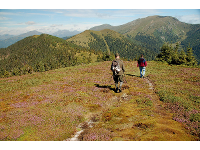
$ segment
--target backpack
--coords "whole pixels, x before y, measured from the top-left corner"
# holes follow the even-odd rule
[[[145,66],[145,64],[146,60],[142,58],[141,57],[138,61],[139,66]]]
[[[112,70],[115,75],[117,75],[121,70],[120,66],[118,61],[114,60],[112,63]]]

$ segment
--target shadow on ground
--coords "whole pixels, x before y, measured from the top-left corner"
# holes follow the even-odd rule
[[[109,85],[104,85],[94,84],[96,87],[104,89],[108,89],[114,91],[115,91],[115,88],[111,88],[111,86]]]
[[[136,77],[140,77],[140,76],[132,74],[126,74],[127,76]]]
[[[107,94],[108,90],[111,90],[115,92],[116,94],[115,88],[111,88],[111,86],[107,85],[103,85],[95,84],[96,87],[103,89],[102,92],[106,92]],[[122,87],[122,91],[123,90],[131,88],[127,85],[123,85]]]

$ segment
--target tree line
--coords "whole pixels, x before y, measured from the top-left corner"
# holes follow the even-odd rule
[[[17,75],[30,74],[34,72],[41,72],[55,69],[65,67],[77,65],[84,63],[89,63],[92,61],[91,52],[97,56],[97,61],[110,61],[114,59],[114,55],[117,51],[124,60],[137,60],[140,55],[143,54],[147,60],[154,60],[154,57],[157,56],[155,60],[160,61],[165,61],[170,64],[183,65],[193,66],[197,65],[197,61],[194,56],[192,48],[188,46],[186,53],[182,48],[181,51],[178,42],[174,48],[170,44],[166,43],[161,47],[160,52],[162,53],[158,54],[157,53],[134,44],[126,38],[118,39],[120,38],[114,38],[108,35],[104,37],[105,41],[103,40],[99,40],[92,44],[90,43],[91,48],[89,49],[81,47],[57,37],[45,34],[43,34],[39,36],[31,36],[24,39],[12,45],[7,48],[0,49],[0,77],[7,77]],[[81,55],[77,56],[77,53],[81,53],[86,52],[91,54],[87,56]],[[109,48],[110,52],[106,49],[105,42],[106,41]],[[94,34],[95,39],[99,39],[101,38]],[[95,46],[98,45],[98,47]]]
[[[182,49],[180,49],[180,45],[177,43],[175,47],[173,49],[172,44],[165,43],[165,45],[164,43],[160,50],[161,53],[158,54],[155,60],[158,61],[164,61],[168,63],[168,64],[181,65],[193,66],[197,66],[197,61],[195,57],[194,56],[192,48],[189,45],[187,48],[186,54],[185,51]]]

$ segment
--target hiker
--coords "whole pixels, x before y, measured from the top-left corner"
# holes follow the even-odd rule
[[[143,78],[144,78],[145,73],[145,69],[147,65],[147,63],[145,59],[144,60],[143,55],[140,56],[142,57],[138,60],[137,67],[139,67],[140,73],[140,77]]]
[[[115,60],[113,60],[111,65],[111,69],[113,72],[113,77],[115,84],[115,92],[117,93],[119,89],[119,93],[120,92],[122,92],[123,77],[124,71],[125,73],[125,68],[122,60],[120,60],[120,57],[118,53],[116,53],[115,56]],[[118,83],[120,82],[119,88],[118,87]]]

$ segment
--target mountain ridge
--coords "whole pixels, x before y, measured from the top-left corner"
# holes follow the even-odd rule
[[[144,47],[137,45],[133,42],[131,41],[123,35],[113,30],[107,29],[106,29],[99,31],[87,30],[68,39],[66,41],[70,42],[83,47],[86,47],[93,50],[98,51],[102,51],[109,54],[111,53],[114,54],[117,52],[121,55],[120,56],[129,60],[137,59],[141,53],[141,52],[146,55],[146,59],[148,60],[152,60],[155,56],[156,54],[152,51],[149,50]]]
[[[161,16],[155,15],[157,16],[149,16],[145,18],[140,18],[127,23],[122,25],[117,26],[113,26],[106,24],[105,24],[91,28],[89,29],[91,30],[100,31],[98,30],[106,29],[106,27],[109,27],[109,29],[116,31],[124,35],[130,35],[134,36],[139,32],[149,34],[153,34],[153,31],[154,30],[165,30],[167,29],[168,26],[169,30],[173,26],[178,26],[182,25],[183,27],[180,29],[190,26],[194,26],[196,25],[189,24],[182,22],[180,22],[177,18],[169,16]],[[186,32],[190,31],[188,30],[190,29],[185,29]],[[150,30],[152,27],[153,30]],[[166,29],[164,29],[165,27]]]
[[[134,42],[139,44],[140,45],[145,45],[146,48],[156,52],[157,53],[158,53],[160,48],[163,44],[167,42],[168,43],[174,44],[178,42],[182,48],[186,51],[188,44],[193,48],[194,52],[194,54],[199,61],[200,61],[200,52],[199,54],[200,48],[199,40],[200,34],[199,32],[200,28],[200,24],[190,24],[179,21],[177,18],[169,16],[149,16],[145,18],[140,18],[127,23],[122,25],[116,26],[103,25],[90,28],[90,30],[93,30],[98,31],[104,29],[108,26],[110,30],[113,30],[119,33],[120,33]]]
[[[5,35],[0,35],[0,48],[5,48],[25,38],[29,36],[38,35],[45,34],[47,33],[40,32],[36,30],[32,30],[34,31],[30,31],[19,35],[14,36],[16,35],[3,34]],[[66,30],[59,30],[55,32],[50,35],[56,36],[60,38],[68,38],[79,33],[80,33],[80,32],[76,30],[72,31]]]
[[[65,30],[59,30],[51,34],[54,36],[56,36],[60,38],[66,37],[69,36],[67,37],[72,36],[73,36],[80,33],[80,31],[74,30],[75,31]]]

